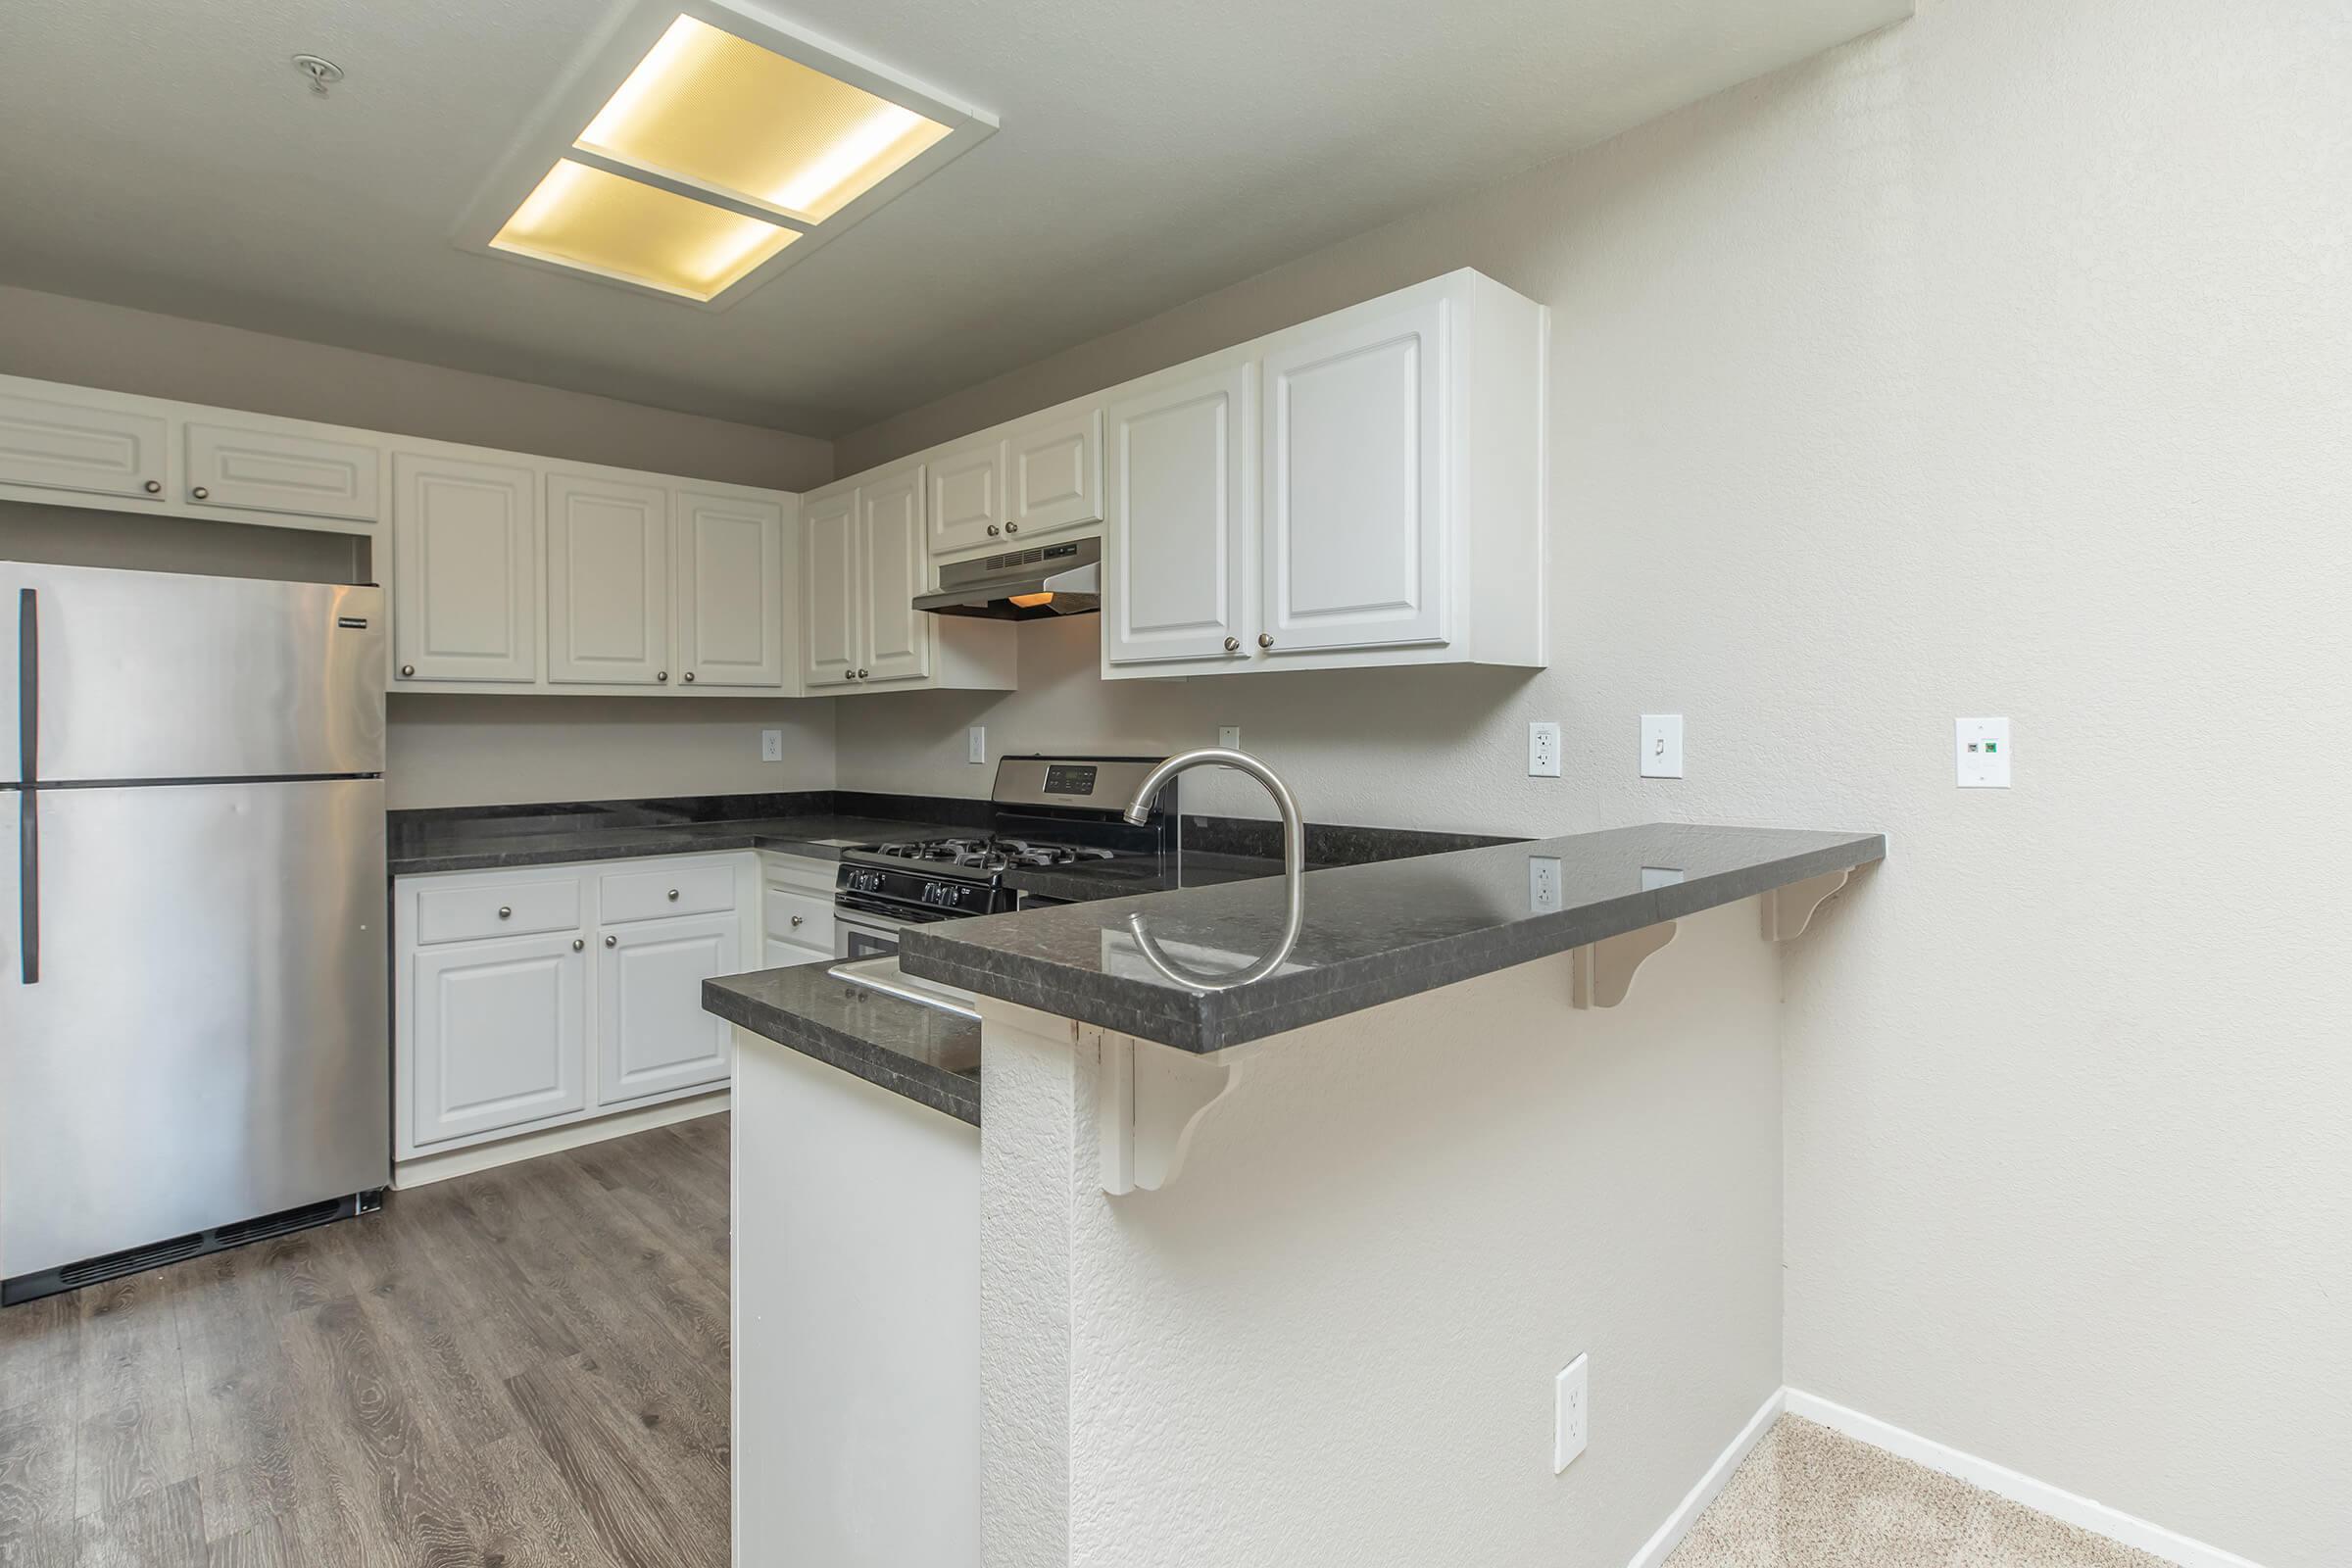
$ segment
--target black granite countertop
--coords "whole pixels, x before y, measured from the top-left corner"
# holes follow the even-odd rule
[[[1276,945],[1284,920],[1280,881],[1263,879],[907,928],[900,959],[908,974],[1195,1052],[1210,1052],[1315,1023],[1740,900],[1770,889],[1884,858],[1886,840],[1878,834],[1697,825],[1652,824],[1313,871],[1306,876],[1303,932],[1284,966],[1259,981],[1225,992],[1200,990],[1160,972],[1146,959],[1126,926],[1134,914],[1175,960],[1207,974],[1241,969]],[[1558,859],[1559,907],[1531,908],[1531,858]]]
[[[704,981],[705,1009],[768,1039],[976,1126],[980,1120],[980,1025],[974,1021],[836,979],[828,973],[832,959],[803,965]]]
[[[1280,858],[1187,850],[1176,856],[1129,857],[1101,861],[1084,861],[1061,867],[1017,867],[1004,872],[1004,882],[1029,895],[1074,903],[1218,885],[1282,874]]]
[[[399,826],[390,837],[387,868],[394,876],[749,849],[770,850],[827,859],[840,858],[839,839],[869,844],[937,837],[958,830],[943,823],[815,813],[736,820],[591,824],[571,817],[554,819],[498,815],[448,818]]]

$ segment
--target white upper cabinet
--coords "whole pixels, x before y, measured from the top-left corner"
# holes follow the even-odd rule
[[[399,453],[393,458],[392,607],[395,682],[530,683],[537,677],[537,474],[526,468],[418,453]]]
[[[1012,424],[1004,438],[1006,535],[1027,538],[1101,522],[1103,517],[1101,460],[1103,424],[1102,410],[1093,405],[1079,410],[1052,413]]]
[[[248,511],[339,520],[372,526],[382,521],[380,449],[373,444],[237,423],[190,419],[183,425],[187,499],[193,506],[211,510]]]
[[[1447,616],[1444,492],[1447,308],[1444,297],[1422,297],[1400,310],[1300,328],[1268,344],[1262,361],[1261,526],[1262,632],[1276,658],[1299,651],[1445,642]]]
[[[1125,677],[1450,662],[1539,666],[1545,661],[1544,385],[1547,323],[1544,309],[1473,271],[1448,274],[1113,392],[1105,403],[1103,673]]]
[[[803,514],[802,626],[804,682],[810,693],[855,683],[860,654],[859,496],[856,486],[807,500]]]
[[[934,557],[1001,540],[1006,515],[1004,443],[994,437],[930,458],[928,465],[929,550]]]
[[[42,383],[0,380],[0,485],[148,503],[160,503],[170,485],[168,421],[162,414],[101,392],[58,389],[56,396]]]
[[[592,475],[551,471],[547,481],[547,539],[549,679],[559,683],[659,686],[670,681],[668,495],[659,488]]]
[[[858,679],[862,683],[920,681],[930,675],[934,616],[911,608],[911,599],[924,591],[926,566],[924,544],[925,494],[924,467],[918,466],[859,485],[863,558],[860,613],[864,635]]]
[[[1243,645],[1250,573],[1253,366],[1244,358],[1156,378],[1110,402],[1103,415],[1104,536],[1103,657],[1106,666],[1173,661],[1248,661]]]
[[[684,489],[675,496],[674,517],[677,563],[677,614],[679,681],[690,685],[775,689],[783,685],[786,672],[785,581],[786,507],[774,498]]]

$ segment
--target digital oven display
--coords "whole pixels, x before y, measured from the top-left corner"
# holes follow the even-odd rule
[[[1062,764],[1049,766],[1046,773],[1045,792],[1049,794],[1072,796],[1091,796],[1094,790],[1098,771],[1095,765]]]

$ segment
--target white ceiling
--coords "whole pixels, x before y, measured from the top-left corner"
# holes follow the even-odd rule
[[[1908,14],[1909,0],[784,0],[778,14],[1000,116],[1003,128],[978,148],[727,312],[709,314],[458,250],[450,234],[468,200],[608,10],[596,0],[7,0],[0,4],[0,281],[817,434],[853,429],[1170,307],[1473,184],[1486,182]],[[327,99],[315,98],[286,57],[299,50],[326,55],[350,74]]]

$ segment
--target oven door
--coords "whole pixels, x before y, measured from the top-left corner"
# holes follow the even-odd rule
[[[835,907],[836,956],[845,960],[890,956],[899,952],[899,932],[907,925],[925,924],[958,917],[950,911],[914,913],[888,912],[864,903],[837,895]]]

